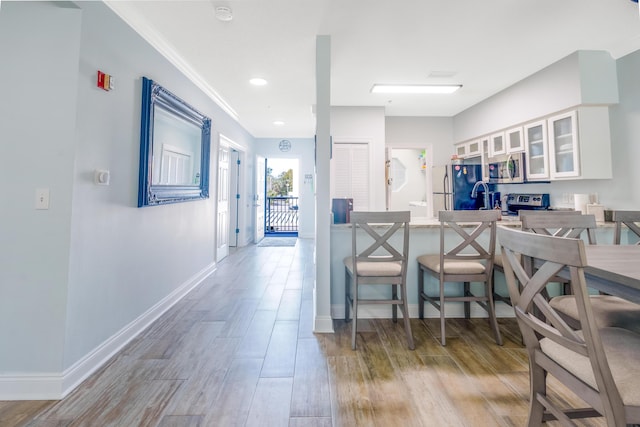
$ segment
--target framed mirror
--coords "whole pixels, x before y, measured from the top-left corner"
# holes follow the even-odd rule
[[[143,77],[142,92],[140,163],[139,182],[138,207],[150,206],[209,198],[209,169],[211,120],[151,79]]]

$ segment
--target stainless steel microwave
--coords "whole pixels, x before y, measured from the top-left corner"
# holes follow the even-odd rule
[[[489,172],[489,183],[521,183],[525,182],[524,157],[524,153],[513,153],[489,158],[488,166]]]

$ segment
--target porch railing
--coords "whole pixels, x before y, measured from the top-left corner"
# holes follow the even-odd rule
[[[267,197],[265,217],[265,234],[290,233],[298,233],[298,197],[291,197],[279,196],[277,197]]]

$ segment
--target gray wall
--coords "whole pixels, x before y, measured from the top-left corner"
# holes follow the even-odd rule
[[[165,304],[170,304],[215,267],[215,171],[218,137],[220,132],[245,148],[253,159],[253,138],[182,74],[100,2],[83,2],[78,10],[66,3],[3,2],[0,12],[0,142],[0,169],[6,185],[3,201],[0,205],[0,323],[6,327],[0,328],[0,397],[10,384],[19,394],[21,382],[14,379],[22,375],[37,385],[61,380],[62,394],[128,337],[130,325],[138,328]],[[207,200],[141,209],[137,208],[141,85],[141,76],[152,78],[212,119],[211,197]],[[50,210],[34,210],[36,188],[50,188]],[[115,89],[109,92],[96,88],[97,69],[115,76]],[[94,169],[110,169],[111,185],[99,187],[92,182]]]

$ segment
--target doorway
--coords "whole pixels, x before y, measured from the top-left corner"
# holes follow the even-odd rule
[[[229,254],[229,248],[246,245],[246,232],[247,225],[245,215],[246,210],[241,202],[241,196],[245,187],[244,178],[244,165],[245,155],[240,146],[221,134],[219,140],[217,175],[217,204],[216,237],[217,241],[216,248],[216,261],[219,262]]]
[[[265,172],[265,204],[264,225],[265,237],[274,236],[298,236],[299,222],[299,163],[298,159],[267,158]]]

